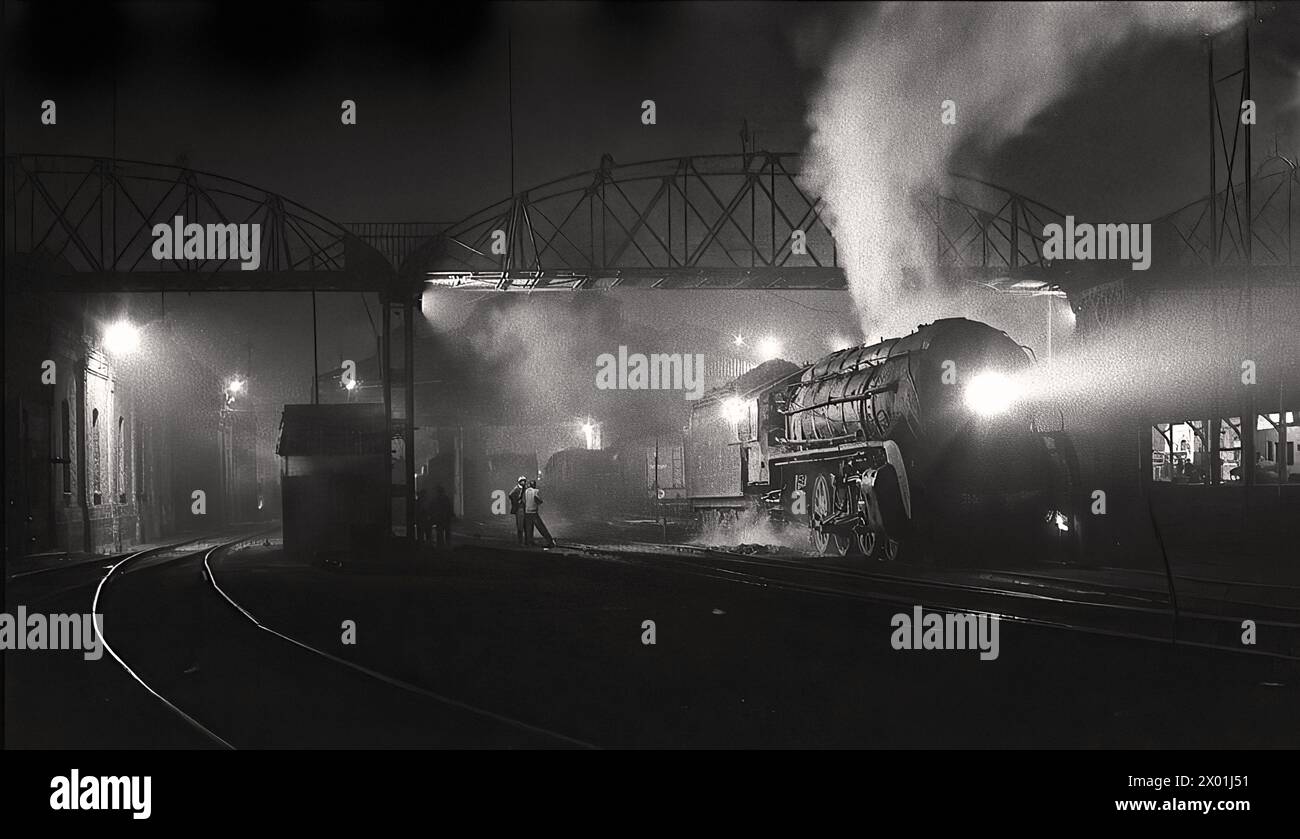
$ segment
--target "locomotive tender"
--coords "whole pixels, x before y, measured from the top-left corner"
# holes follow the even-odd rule
[[[1026,406],[1017,401],[1017,379],[1032,363],[1029,352],[1000,330],[976,321],[952,317],[922,326],[907,336],[833,352],[805,368],[782,361],[768,362],[695,404],[688,433],[687,480],[693,508],[707,520],[724,523],[764,518],[806,528],[816,553],[843,556],[853,553],[881,560],[952,558],[991,550],[1003,555],[1040,558],[1062,548],[1077,525],[1071,502],[1072,452],[1064,435],[1037,431]]]

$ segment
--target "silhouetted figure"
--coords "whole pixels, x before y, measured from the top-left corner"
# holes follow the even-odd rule
[[[521,545],[525,544],[525,525],[524,494],[527,488],[528,479],[521,475],[517,481],[516,486],[509,492],[510,506],[510,512],[516,518],[517,543]]]
[[[421,489],[417,492],[416,503],[416,533],[418,542],[429,543],[432,538],[432,508],[425,489]]]
[[[452,523],[455,517],[452,501],[441,484],[436,486],[432,502],[432,521],[436,536],[436,546],[441,547],[450,547],[451,529]]]
[[[535,480],[528,482],[528,487],[524,492],[525,527],[526,531],[525,544],[530,546],[534,544],[533,539],[534,527],[546,541],[546,547],[554,547],[555,542],[541,518],[540,513],[540,506],[543,502]]]

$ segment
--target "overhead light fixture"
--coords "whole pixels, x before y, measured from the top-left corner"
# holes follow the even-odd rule
[[[121,320],[112,324],[104,331],[104,346],[111,354],[120,356],[129,355],[138,350],[140,342],[140,330],[128,320]]]
[[[782,351],[782,345],[780,341],[772,336],[767,336],[762,339],[758,346],[758,355],[763,362],[769,360],[779,357]]]

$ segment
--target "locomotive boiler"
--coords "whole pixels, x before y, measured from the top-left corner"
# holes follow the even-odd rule
[[[696,511],[725,521],[753,514],[807,529],[813,550],[824,555],[860,554],[884,561],[970,554],[989,542],[975,537],[996,534],[992,549],[1018,555],[1055,550],[1074,519],[1069,502],[1070,454],[1065,436],[1039,432],[1018,397],[1018,382],[1032,362],[1028,352],[1002,331],[975,321],[955,317],[925,325],[906,336],[835,352],[806,367],[758,368],[695,406],[691,423],[688,483]]]

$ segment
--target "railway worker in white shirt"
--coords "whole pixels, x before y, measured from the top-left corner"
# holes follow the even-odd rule
[[[533,545],[533,533],[535,527],[546,541],[546,548],[554,547],[555,542],[541,518],[540,513],[540,506],[543,502],[536,480],[531,480],[523,495],[523,505],[525,521],[525,545]]]

